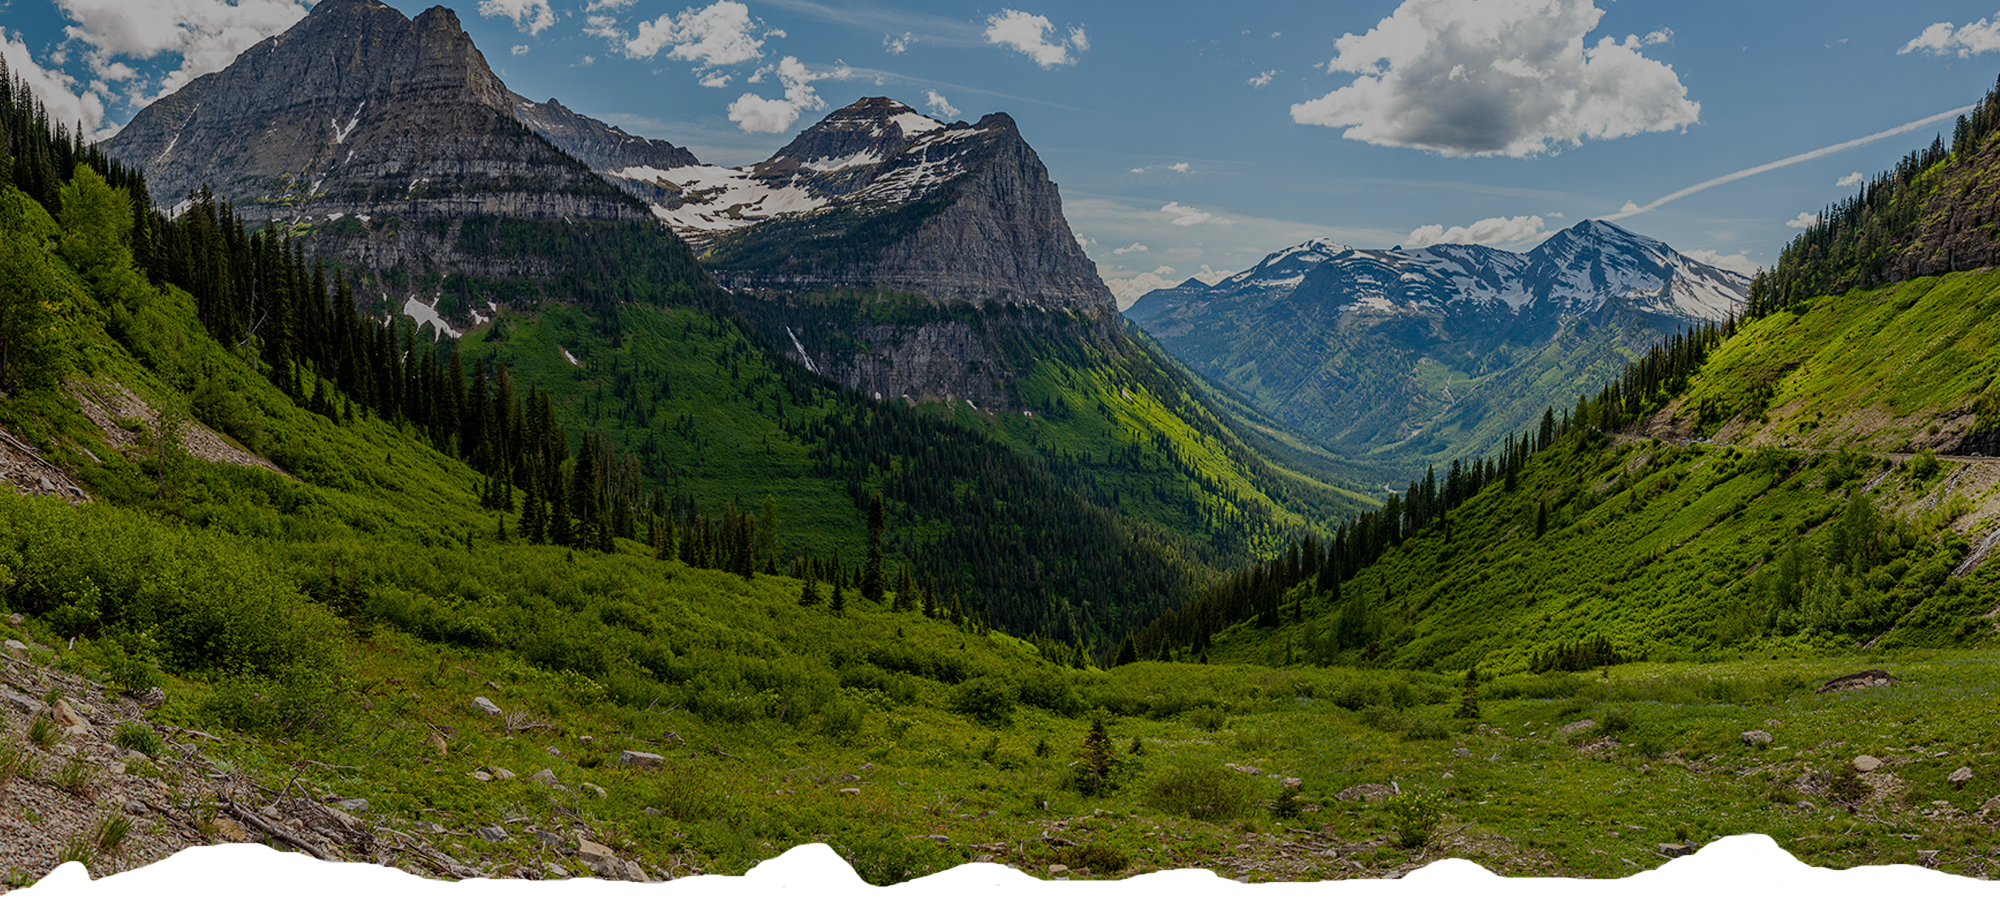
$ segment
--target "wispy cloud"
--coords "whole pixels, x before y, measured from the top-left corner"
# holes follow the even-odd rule
[[[1821,221],[1821,215],[1814,213],[1802,212],[1786,222],[1786,227],[1797,229],[1807,229],[1817,226]]]
[[[1642,206],[1630,201],[1616,213],[1602,217],[1608,220],[1617,220],[1655,210],[1665,204],[1716,186],[1856,147],[1943,121],[1972,110],[1977,106],[1965,106],[1852,140],[1817,149],[1708,180],[1666,195]]]
[[[1404,246],[1413,248],[1441,244],[1462,244],[1503,245],[1519,243],[1546,235],[1544,220],[1541,216],[1526,215],[1511,217],[1496,217],[1479,220],[1470,225],[1446,227],[1439,224],[1426,225],[1413,230],[1404,242]]]

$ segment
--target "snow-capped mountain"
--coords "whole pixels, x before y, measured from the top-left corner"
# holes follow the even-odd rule
[[[1257,265],[1211,286],[1195,280],[1148,293],[1124,313],[1195,369],[1236,389],[1288,424],[1347,453],[1418,462],[1488,452],[1504,434],[1530,426],[1547,407],[1563,408],[1616,372],[1624,359],[1678,330],[1727,318],[1747,297],[1748,278],[1690,259],[1658,241],[1601,221],[1587,221],[1562,231],[1524,254],[1469,244],[1366,251],[1319,239],[1269,255]]]
[[[738,169],[696,164],[668,168],[640,165],[600,171],[608,180],[648,202],[655,215],[704,252],[703,260],[723,283],[739,288],[855,286],[884,287],[923,294],[935,300],[1019,303],[1047,308],[1111,308],[1110,293],[1068,231],[1056,186],[1009,116],[996,112],[973,124],[939,122],[891,98],[865,98],[826,116],[762,163]]]

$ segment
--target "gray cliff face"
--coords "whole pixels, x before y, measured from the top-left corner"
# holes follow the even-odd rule
[[[1057,186],[1009,116],[996,112],[971,125],[939,123],[892,99],[870,97],[828,115],[763,163],[741,170],[702,167],[666,173],[650,181],[655,211],[704,252],[703,261],[723,284],[742,289],[886,288],[918,293],[937,301],[1115,312],[1115,303],[1066,223]]]
[[[513,96],[496,77],[450,10],[437,6],[411,19],[375,0],[325,0],[294,27],[251,48],[224,70],[203,77],[140,112],[105,148],[115,158],[143,169],[159,201],[170,204],[203,185],[236,204],[245,221],[272,219],[320,226],[309,248],[370,269],[419,264],[451,269],[467,262],[447,234],[466,216],[489,216],[552,222],[577,219],[644,222],[646,211],[517,121]],[[480,263],[505,275],[530,273],[534,260],[515,264]]]
[[[517,120],[570,156],[597,172],[617,171],[634,165],[666,169],[699,164],[693,152],[667,142],[641,137],[567,109],[554,98],[539,104],[511,92],[509,96]]]

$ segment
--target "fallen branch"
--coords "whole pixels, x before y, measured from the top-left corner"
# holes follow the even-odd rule
[[[287,830],[265,819],[231,800],[225,800],[225,807],[232,816],[259,829],[272,837],[294,846],[323,861],[333,860],[322,850]]]

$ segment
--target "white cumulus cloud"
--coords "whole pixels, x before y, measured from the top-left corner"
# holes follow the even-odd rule
[[[1865,181],[1865,177],[1863,173],[1857,171],[1842,177],[1836,182],[1836,186],[1844,188],[1851,187],[1859,185]]]
[[[1129,278],[1104,278],[1104,282],[1111,291],[1120,309],[1129,308],[1143,295],[1154,290],[1172,287],[1179,283],[1168,279],[1155,272],[1143,272]]]
[[[0,26],[0,56],[4,58],[11,76],[25,82],[44,106],[52,120],[74,127],[80,124],[87,138],[94,140],[110,136],[116,129],[106,127],[104,99],[98,94],[89,90],[79,90],[76,79],[59,69],[46,68],[36,62],[22,38]]]
[[[900,37],[891,35],[884,35],[883,40],[884,51],[891,55],[899,55],[907,50],[908,44],[914,40],[911,32],[905,32]]]
[[[814,81],[828,79],[840,80],[852,77],[852,71],[846,65],[820,72],[812,71],[794,57],[785,56],[775,68],[774,73],[786,91],[781,98],[767,98],[747,92],[729,105],[728,117],[747,133],[780,133],[790,128],[803,111],[823,109],[827,105],[810,84]]]
[[[1143,253],[1150,252],[1150,248],[1143,244],[1136,242],[1128,246],[1117,248],[1112,251],[1115,255],[1124,255],[1132,253]]]
[[[753,20],[746,5],[732,0],[721,0],[707,7],[698,9],[690,7],[677,14],[665,14],[652,21],[640,23],[637,32],[623,41],[623,51],[628,58],[651,58],[665,49],[669,58],[696,62],[704,66],[733,65],[762,57],[761,23]]]
[[[701,86],[713,88],[721,88],[726,87],[733,76],[729,74],[711,72],[701,76],[698,81]]]
[[[1170,202],[1161,208],[1161,212],[1174,216],[1172,223],[1178,226],[1190,226],[1212,220],[1215,216],[1211,213],[1204,212],[1192,207],[1183,206],[1177,202]]]
[[[1166,167],[1172,171],[1182,173],[1187,173],[1191,171],[1191,164],[1187,162],[1179,162]]]
[[[1689,250],[1682,253],[1688,257],[1709,265],[1747,275],[1754,274],[1758,267],[1742,252],[1727,255],[1711,250]]]
[[[1192,276],[1212,286],[1235,274],[1235,271],[1212,269],[1208,264],[1203,264],[1200,270]],[[1274,33],[1273,37],[1278,36]]]
[[[510,48],[511,55],[518,56],[524,55],[531,51],[528,45],[523,44],[521,45],[515,45]]]
[[[943,117],[954,117],[960,114],[960,110],[952,105],[945,97],[933,89],[926,89],[926,106]]]
[[[1081,27],[1071,27],[1066,38],[1050,42],[1048,38],[1053,25],[1046,17],[1004,8],[1001,12],[988,17],[984,35],[988,43],[1013,49],[1028,56],[1044,69],[1074,63],[1073,50],[1079,53],[1088,50],[1088,38]]]
[[[2000,23],[1983,18],[1959,27],[1945,22],[1932,24],[1898,51],[1900,55],[1915,51],[1923,51],[1933,55],[1954,55],[1963,58],[2000,49]]]
[[[1253,87],[1260,88],[1267,86],[1278,72],[1278,70],[1267,70],[1254,77],[1247,79],[1246,83]]]
[[[1545,234],[1544,219],[1539,216],[1529,216],[1496,217],[1479,220],[1470,225],[1445,227],[1440,224],[1425,225],[1413,230],[1403,245],[1412,248],[1441,244],[1467,244],[1498,245],[1519,243]]]
[[[56,0],[56,5],[72,23],[64,29],[66,40],[81,42],[93,70],[107,81],[124,80],[109,74],[137,75],[128,67],[121,70],[112,62],[118,59],[148,60],[163,56],[178,56],[181,64],[163,76],[151,95],[134,85],[130,97],[139,104],[169,94],[202,75],[221,70],[252,45],[291,26],[305,16],[309,8],[298,0],[154,0],[142,4],[123,0]]]
[[[548,0],[481,0],[478,9],[481,15],[487,17],[505,17],[511,19],[517,29],[534,36],[555,23],[555,16]]]
[[[1628,35],[1622,43],[1607,36],[1590,45],[1585,38],[1603,16],[1592,0],[1408,0],[1364,35],[1346,34],[1336,42],[1337,56],[1326,65],[1329,73],[1357,75],[1353,83],[1290,109],[1295,122],[1345,129],[1342,136],[1379,145],[1419,148],[1450,156],[1530,156],[1589,139],[1608,139],[1696,124],[1700,111],[1671,67],[1641,55],[1645,40]]]
[[[1821,217],[1818,213],[1802,212],[1785,223],[1787,227],[1798,229],[1808,229],[1816,226],[1821,222]]]

